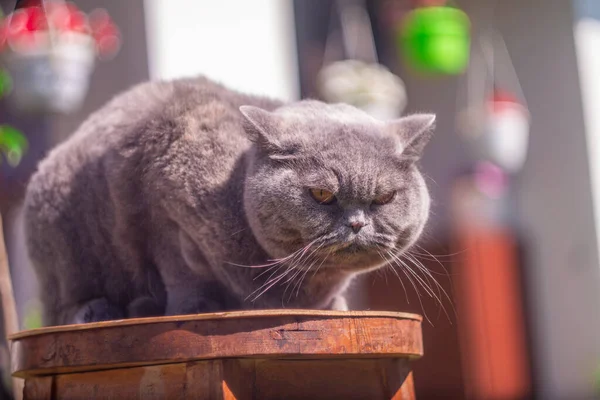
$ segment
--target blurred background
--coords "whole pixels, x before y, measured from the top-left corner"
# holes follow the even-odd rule
[[[68,5],[0,0],[4,18],[0,33],[0,209],[21,330],[40,325],[36,283],[24,246],[21,205],[26,184],[38,161],[55,145],[68,138],[82,121],[114,95],[142,81],[203,74],[236,90],[292,101],[308,97],[353,104],[384,120],[419,111],[437,113],[437,131],[421,162],[434,202],[427,233],[412,254],[411,270],[375,274],[363,278],[354,289],[353,308],[414,312],[424,315],[425,356],[413,365],[418,399],[592,399],[600,395],[600,275],[598,230],[600,223],[600,1],[596,0],[251,0],[103,0],[78,0]],[[8,357],[4,345],[0,353],[6,386]]]

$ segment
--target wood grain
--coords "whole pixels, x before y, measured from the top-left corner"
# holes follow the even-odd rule
[[[52,391],[38,389],[48,387],[48,377],[34,377],[28,380],[24,397],[29,400],[74,399],[193,399],[264,400],[287,399],[292,400],[315,399],[377,399],[414,400],[412,378],[408,361],[396,359],[328,360],[279,360],[227,359],[99,371],[59,375],[54,378]]]
[[[384,317],[379,313],[316,313],[262,313],[252,312],[253,316],[233,317],[229,314],[180,319],[166,318],[148,319],[137,324],[125,323],[91,324],[96,327],[68,329],[64,327],[39,330],[34,333],[23,333],[12,337],[13,345],[11,351],[13,376],[20,377],[147,365],[151,365],[228,357],[283,358],[297,357],[306,358],[408,357],[417,358],[423,354],[420,321],[412,316],[408,318],[404,314],[388,313]]]
[[[383,311],[335,311],[292,309],[283,310],[281,309],[275,309],[271,310],[264,310],[220,312],[190,315],[184,315],[163,317],[143,318],[137,318],[93,323],[55,326],[40,328],[14,333],[7,336],[11,340],[47,333],[54,333],[78,330],[84,330],[147,324],[171,322],[194,321],[221,319],[235,319],[258,318],[286,316],[319,316],[331,318],[339,317],[354,318],[370,318],[374,317],[410,319],[421,322],[422,316],[410,313]]]

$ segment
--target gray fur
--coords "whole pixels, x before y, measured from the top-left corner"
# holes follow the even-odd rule
[[[90,117],[68,141],[56,147],[40,165],[29,185],[26,198],[26,226],[29,251],[41,283],[46,325],[54,325],[128,317],[181,314],[221,310],[263,308],[345,308],[344,292],[355,275],[384,266],[381,251],[402,252],[415,242],[425,225],[429,210],[429,195],[415,163],[432,131],[433,115],[418,115],[383,123],[348,105],[330,105],[310,100],[287,104],[234,92],[203,78],[167,82],[142,84],[120,95]],[[323,188],[336,193],[337,203],[329,205],[318,204],[309,194],[309,188]],[[395,200],[385,205],[372,205],[373,197],[397,189]],[[357,234],[351,229],[350,223],[365,225]],[[262,294],[266,282],[277,282]]]

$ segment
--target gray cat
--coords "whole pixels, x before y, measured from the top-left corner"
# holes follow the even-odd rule
[[[347,309],[344,293],[355,275],[380,268],[411,246],[420,235],[429,215],[429,196],[423,179],[415,164],[432,133],[435,117],[427,114],[414,115],[388,122],[378,121],[352,106],[307,100],[289,104],[237,93],[203,78],[142,84],[118,96],[89,118],[69,140],[55,148],[39,166],[28,187],[25,206],[28,249],[40,280],[46,326],[125,318],[259,308],[290,308]]]

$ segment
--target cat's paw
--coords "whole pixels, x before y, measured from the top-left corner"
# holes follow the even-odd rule
[[[164,315],[164,306],[162,306],[154,299],[148,296],[143,296],[137,298],[130,303],[127,307],[127,316],[130,318],[136,318],[151,317],[160,316]]]
[[[342,296],[336,296],[333,300],[329,308],[330,310],[339,311],[349,311],[349,308],[346,299]]]
[[[167,309],[166,315],[180,315],[197,314],[215,312],[224,310],[221,304],[217,302],[210,299],[194,299],[196,300],[191,300],[181,303],[176,306],[168,306]]]
[[[105,298],[98,298],[83,304],[75,314],[72,319],[71,323],[74,324],[88,323],[120,319],[124,318],[124,313],[119,308],[112,304]]]

